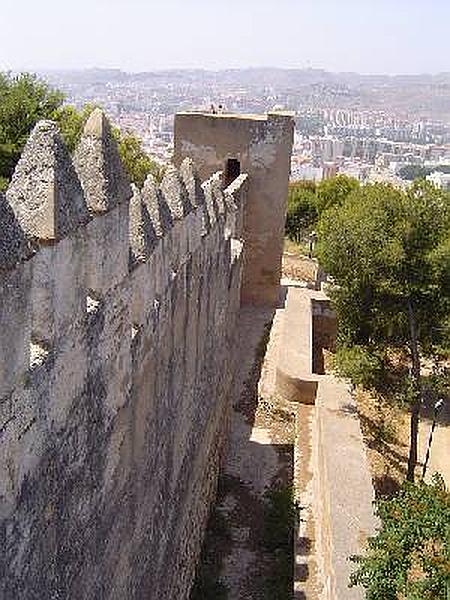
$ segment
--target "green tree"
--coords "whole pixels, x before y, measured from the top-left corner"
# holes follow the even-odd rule
[[[66,145],[70,152],[74,151],[80,139],[85,123],[95,108],[95,106],[91,104],[86,104],[82,110],[77,110],[74,106],[68,105],[63,105],[56,110],[52,116],[52,119],[58,123],[61,133]]]
[[[436,171],[444,173],[450,173],[450,165],[437,165],[434,167],[426,167],[419,165],[405,165],[399,169],[398,173],[401,178],[407,180],[412,181],[416,179],[423,179],[432,172]]]
[[[356,191],[359,187],[359,182],[355,179],[342,174],[335,177],[323,180],[318,184],[316,192],[317,200],[317,210],[320,215],[323,211],[336,205],[342,205],[351,192]]]
[[[401,178],[407,180],[412,181],[416,179],[421,179],[425,177],[431,173],[431,169],[424,167],[420,165],[405,165],[399,169],[398,173]]]
[[[325,210],[335,205],[342,205],[350,193],[359,187],[358,181],[342,174],[332,178],[324,180],[317,185],[312,181],[302,181],[294,182],[289,185],[286,224],[286,235],[292,240],[298,243],[310,232],[316,228],[319,216]]]
[[[131,181],[135,183],[138,187],[142,187],[148,175],[151,174],[160,182],[163,174],[163,168],[151,158],[142,148],[142,142],[135,134],[128,132],[123,134],[115,127],[114,134],[118,142],[119,152],[123,163]]]
[[[389,499],[380,499],[376,501],[376,512],[380,520],[380,528],[377,534],[369,539],[367,550],[363,556],[351,557],[358,567],[351,577],[351,585],[361,585],[366,589],[366,600],[447,600],[450,589],[450,496],[441,476],[435,475],[431,484],[421,481],[416,484],[406,482],[395,496]]]
[[[64,95],[33,75],[24,73],[16,76],[0,73],[0,191],[6,189],[30,133],[40,119],[49,119],[57,122],[69,151],[73,152],[81,136],[85,123],[95,106],[88,104],[81,111],[70,105],[64,104]],[[162,175],[162,168],[146,154],[142,147],[142,142],[135,134],[129,133],[122,134],[117,127],[113,131],[118,143],[121,158],[132,182],[142,186],[148,174],[154,174],[158,180]]]
[[[53,118],[56,110],[60,108],[63,102],[63,94],[50,88],[47,84],[37,79],[35,75],[23,74],[14,76],[0,72],[0,186],[4,189],[11,177],[19,157],[31,131],[38,120]]]
[[[313,182],[303,181],[289,184],[286,223],[286,235],[292,240],[298,243],[311,228],[315,226],[318,217],[316,204],[315,185]]]
[[[320,219],[318,253],[322,267],[335,278],[336,285],[332,293],[338,317],[338,343],[337,362],[344,374],[353,377],[355,369],[349,369],[349,348],[359,348],[353,360],[363,357],[367,368],[371,363],[376,365],[383,378],[386,374],[380,361],[393,347],[403,351],[412,375],[408,379],[408,395],[411,405],[411,423],[408,479],[413,480],[417,457],[418,424],[422,394],[421,385],[421,354],[434,352],[438,346],[448,347],[448,330],[445,326],[450,310],[450,196],[423,181],[415,183],[406,194],[388,185],[375,184],[353,190],[342,205],[337,204],[323,213]]]

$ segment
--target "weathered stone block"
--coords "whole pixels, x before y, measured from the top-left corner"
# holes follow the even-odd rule
[[[129,224],[128,203],[122,203],[107,213],[96,217],[86,225],[86,245],[87,249],[86,272],[86,284],[87,288],[102,296],[121,282],[128,274],[129,252]]]
[[[29,262],[19,264],[15,270],[3,273],[0,278],[0,399],[10,392],[17,382],[27,371],[29,367],[29,360],[31,329],[31,266]]]

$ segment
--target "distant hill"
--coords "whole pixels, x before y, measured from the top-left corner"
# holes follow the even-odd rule
[[[177,69],[130,73],[117,69],[93,69],[45,72],[41,73],[48,81],[65,89],[80,89],[86,87],[101,88],[108,85],[127,86],[140,86],[148,91],[166,85],[180,86],[193,85],[198,89],[211,87],[223,94],[240,89],[249,90],[253,97],[272,95],[277,98],[277,103],[287,98],[288,108],[304,106],[351,108],[363,110],[386,110],[405,117],[411,116],[427,119],[450,121],[450,73],[405,75],[371,75],[348,72],[334,73],[319,69],[287,69],[268,67],[263,68],[228,69],[216,71],[196,69],[184,70]]]

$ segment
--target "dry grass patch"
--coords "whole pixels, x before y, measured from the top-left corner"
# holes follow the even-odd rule
[[[405,479],[408,459],[410,418],[408,409],[392,403],[365,390],[358,388],[355,395],[364,439],[366,443],[372,478],[377,496],[389,495],[396,491]]]
[[[318,266],[316,262],[308,257],[309,247],[308,243],[303,243],[299,244],[290,240],[285,238],[283,258],[282,261],[282,272],[283,276],[290,279],[311,282],[315,281]]]

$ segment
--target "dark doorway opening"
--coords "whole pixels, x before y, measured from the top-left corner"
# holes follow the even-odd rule
[[[225,173],[224,182],[226,188],[240,175],[240,164],[239,160],[233,158],[227,160],[225,168]]]

